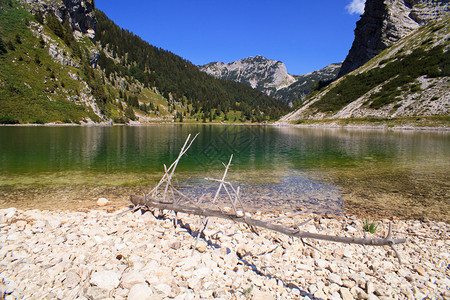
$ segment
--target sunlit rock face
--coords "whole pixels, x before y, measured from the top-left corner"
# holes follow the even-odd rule
[[[421,26],[429,23],[430,21],[437,20],[449,13],[450,9],[450,5],[448,0],[437,1],[425,0],[367,0],[364,13],[358,22],[355,31],[355,38],[351,48],[343,64],[338,77],[340,77],[358,68],[382,51]]]
[[[210,63],[200,67],[201,70],[217,78],[235,81],[248,84],[254,88],[262,90],[267,89],[273,89],[278,90],[288,86],[296,81],[294,77],[287,73],[285,64],[279,61],[268,59],[262,56],[256,56],[254,57],[250,57],[229,63],[217,62]],[[270,92],[265,93],[270,94]]]
[[[261,91],[274,98],[291,105],[296,101],[304,99],[310,90],[313,84],[321,80],[331,80],[335,78],[340,68],[341,64],[332,64],[316,71],[301,75],[292,75],[288,74],[285,64],[281,61],[271,60],[261,56],[250,57],[229,63],[217,62],[211,63],[198,67],[203,71],[217,78],[239,82],[247,84],[253,88]]]
[[[73,30],[78,33],[85,34],[91,38],[95,37],[95,28],[96,22],[93,1],[73,0],[58,0],[54,1],[46,0],[28,0],[24,1],[29,5],[32,13],[41,12],[45,15],[49,13],[54,13],[62,23],[66,18],[70,23]]]

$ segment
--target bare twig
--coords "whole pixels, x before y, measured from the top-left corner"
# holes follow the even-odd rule
[[[234,215],[236,214],[223,213],[219,211],[206,209],[201,210],[201,209],[192,207],[154,201],[150,201],[146,204],[150,207],[154,207],[165,210],[171,210],[183,213],[209,217],[215,217],[230,220],[239,223],[244,223],[248,225],[263,228],[290,236],[301,238],[308,238],[327,241],[354,244],[377,246],[389,246],[405,242],[407,239],[393,239],[391,238],[377,239],[337,236],[314,233],[290,229],[282,226],[247,217]],[[132,194],[131,198],[132,202],[141,197]]]

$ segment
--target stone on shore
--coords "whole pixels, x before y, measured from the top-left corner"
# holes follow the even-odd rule
[[[127,299],[130,300],[149,300],[158,299],[157,295],[153,295],[153,292],[151,288],[146,284],[141,283],[135,285],[131,287],[130,291],[129,291]]]
[[[100,206],[104,206],[108,205],[110,201],[108,199],[104,198],[99,198],[97,201],[97,205]]]
[[[91,278],[90,283],[102,289],[111,290],[118,287],[119,283],[120,283],[119,276],[116,272],[112,271],[101,271],[93,274]]]
[[[404,262],[401,266],[390,247],[367,247],[309,240],[309,244],[317,248],[320,252],[306,246],[299,240],[286,237],[278,233],[262,230],[256,235],[244,226],[224,220],[211,218],[205,231],[205,238],[196,239],[196,230],[202,222],[201,218],[184,214],[177,216],[186,226],[174,228],[172,219],[156,218],[150,213],[129,213],[117,218],[122,211],[111,213],[105,210],[93,210],[85,212],[62,212],[10,209],[0,210],[0,293],[4,293],[6,299],[43,299],[48,298],[77,299],[237,299],[376,299],[449,298],[448,288],[450,283],[447,273],[450,243],[444,234],[449,231],[448,224],[440,222],[407,220],[392,220],[395,237],[408,239],[407,243],[396,246]],[[362,224],[354,217],[335,219],[316,215],[306,227],[307,231],[355,237],[363,237]],[[279,223],[287,226],[303,223],[308,216],[298,216],[292,219],[285,219]],[[374,237],[384,237],[387,233],[387,222],[380,222],[380,228]],[[256,216],[266,220],[281,216],[268,213]]]

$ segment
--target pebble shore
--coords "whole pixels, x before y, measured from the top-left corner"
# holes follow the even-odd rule
[[[397,238],[407,238],[407,242],[396,247],[402,259],[401,265],[391,248],[352,245],[310,240],[305,241],[319,250],[305,245],[298,239],[293,239],[278,233],[260,229],[258,236],[242,225],[225,220],[211,218],[202,238],[196,239],[197,232],[202,226],[203,218],[182,214],[178,215],[179,225],[174,228],[174,213],[167,212],[165,218],[156,218],[152,213],[130,212],[119,215],[127,209],[114,210],[105,206],[97,210],[65,211],[22,210],[13,208],[0,210],[0,299],[74,299],[323,299],[450,299],[450,253],[449,226],[443,222],[408,220],[392,220],[393,236]],[[363,237],[362,221],[354,216],[331,218],[324,216],[313,216],[314,220],[301,228],[305,231]],[[285,219],[279,223],[289,227],[303,222],[308,216],[299,216]],[[379,230],[369,237],[384,237],[388,229],[388,220],[379,220]],[[252,214],[253,218],[265,220],[284,215],[277,213]]]

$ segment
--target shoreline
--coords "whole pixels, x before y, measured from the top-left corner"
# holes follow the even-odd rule
[[[428,220],[450,224],[447,212],[448,206],[440,206],[434,202],[428,206],[405,204],[404,198],[392,197],[372,198],[370,202],[365,201],[366,197],[359,195],[359,191],[347,192],[342,195],[342,203],[332,208],[328,206],[322,206],[318,203],[314,204],[309,203],[295,202],[294,207],[291,201],[277,202],[264,200],[257,202],[247,200],[255,198],[253,197],[243,199],[246,204],[246,210],[253,213],[259,212],[264,214],[276,212],[281,213],[295,213],[299,211],[308,211],[319,216],[340,217],[356,216],[361,219],[369,218],[375,221],[385,219],[407,221]],[[23,210],[45,210],[57,212],[73,212],[91,210],[97,207],[96,199],[103,198],[109,199],[109,209],[117,209],[131,204],[129,195],[140,195],[141,191],[137,182],[136,185],[119,186],[105,185],[73,185],[38,186],[34,185],[17,187],[13,186],[6,186],[0,187],[0,193],[4,195],[0,203],[0,210],[12,207],[17,207]]]
[[[430,126],[398,126],[390,127],[387,125],[356,125],[352,124],[348,125],[328,124],[274,124],[274,126],[286,127],[303,128],[312,128],[335,129],[340,129],[363,130],[368,130],[391,131],[423,131],[446,132],[450,132],[450,127],[446,127],[438,126],[434,127]]]
[[[88,123],[76,124],[72,123],[68,124],[53,123],[39,124],[0,124],[0,127],[110,127],[121,126],[140,127],[161,125],[162,126],[189,125],[200,125],[223,126],[267,126],[280,127],[303,128],[337,129],[365,130],[394,131],[422,131],[445,132],[450,132],[450,127],[446,126],[415,126],[411,125],[397,126],[391,126],[388,124],[375,125],[365,124],[337,124],[333,122],[329,123],[297,124],[276,121],[272,123],[217,123],[183,122],[182,123],[176,122],[154,122],[146,123],[134,122],[130,124],[122,124],[109,122],[95,123]]]
[[[259,236],[240,225],[224,220],[211,218],[204,236],[197,240],[196,236],[203,223],[200,217],[179,213],[180,227],[173,227],[174,215],[168,212],[165,218],[155,218],[151,213],[131,212],[119,216],[125,209],[110,209],[106,206],[79,212],[5,209],[0,211],[0,256],[2,268],[0,274],[0,292],[9,297],[101,299],[107,297],[118,299],[214,299],[324,299],[328,298],[347,299],[375,299],[448,298],[450,282],[447,268],[450,257],[450,242],[446,236],[450,226],[443,222],[393,220],[393,238],[407,238],[407,242],[396,247],[404,262],[400,265],[394,253],[389,247],[367,247],[311,240],[307,240],[317,251],[301,242],[267,230],[259,230]],[[362,221],[353,216],[333,218],[314,215],[304,215],[280,221],[282,225],[290,227],[312,217],[313,221],[302,227],[303,231],[362,237]],[[384,237],[387,232],[387,220],[382,221],[377,232],[369,237]],[[276,213],[259,213],[254,217],[265,220],[286,215]]]

